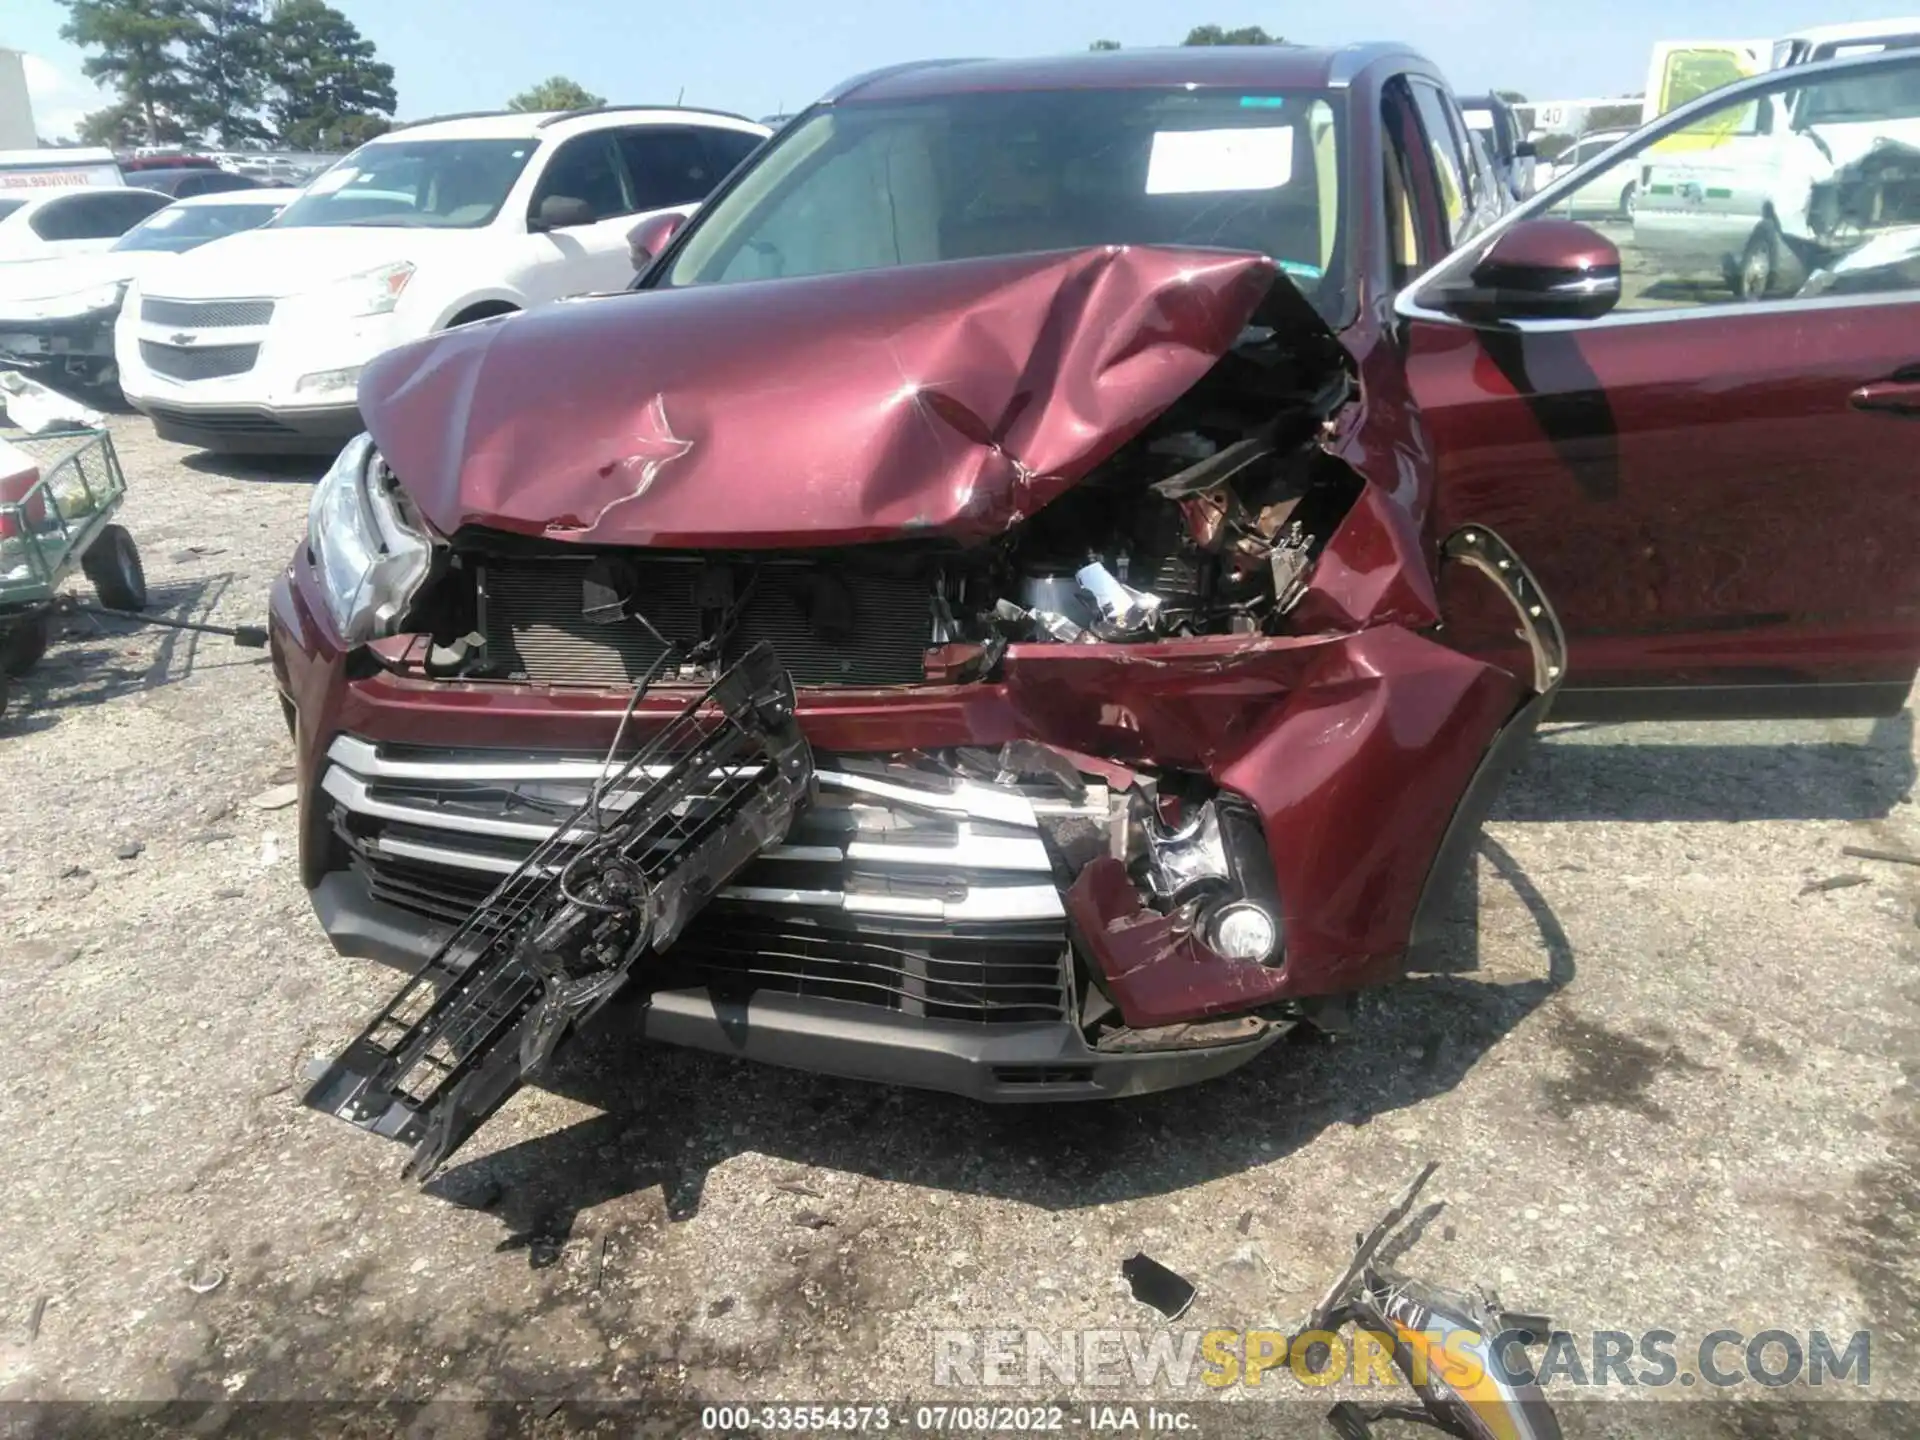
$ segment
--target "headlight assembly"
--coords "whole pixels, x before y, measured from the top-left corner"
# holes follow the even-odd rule
[[[396,481],[380,459],[369,436],[363,434],[350,441],[314,489],[309,518],[309,550],[336,629],[350,647],[391,633],[427,573],[431,551],[429,539],[402,511]]]
[[[394,310],[417,268],[410,262],[401,261],[356,274],[336,283],[323,292],[329,308],[337,305],[343,313],[354,317],[385,314]]]

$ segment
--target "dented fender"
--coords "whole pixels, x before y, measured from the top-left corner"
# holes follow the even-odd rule
[[[1530,674],[1516,675],[1395,625],[1378,627],[1329,642],[1280,706],[1228,754],[1215,757],[1206,771],[1221,787],[1250,801],[1260,815],[1283,907],[1279,964],[1233,961],[1212,951],[1192,927],[1147,905],[1117,859],[1102,858],[1083,868],[1066,900],[1077,938],[1128,1024],[1139,1029],[1241,1012],[1274,1002],[1359,989],[1393,978],[1430,907],[1443,900],[1508,769],[1551,705],[1565,672],[1565,643],[1557,617],[1518,557],[1485,527],[1465,527],[1442,546],[1445,560],[1469,565],[1490,579],[1514,610],[1533,662]]]

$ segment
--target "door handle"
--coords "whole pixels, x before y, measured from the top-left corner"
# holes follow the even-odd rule
[[[1866,411],[1920,416],[1920,380],[1897,379],[1875,382],[1859,387],[1850,394],[1849,403],[1853,408]]]

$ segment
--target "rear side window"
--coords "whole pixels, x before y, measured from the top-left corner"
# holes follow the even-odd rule
[[[639,127],[618,132],[618,143],[633,185],[635,210],[647,211],[703,201],[731,166],[720,167],[702,132],[691,128]]]
[[[41,239],[49,242],[115,238],[171,202],[168,197],[157,194],[121,194],[93,195],[78,194],[55,200],[41,208],[28,223]]]
[[[717,181],[723,178],[755,152],[763,142],[762,137],[749,133],[729,130],[709,129],[702,133]]]

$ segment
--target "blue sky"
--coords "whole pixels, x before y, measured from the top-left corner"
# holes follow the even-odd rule
[[[651,0],[334,0],[395,67],[402,117],[499,107],[510,94],[552,73],[567,74],[616,101],[671,101],[684,86],[686,101],[758,115],[798,108],[840,78],[878,65],[924,56],[1030,54],[1082,49],[1097,37],[1131,46],[1176,42],[1193,23],[1251,24],[1308,44],[1391,38],[1413,43],[1438,62],[1462,91],[1515,88],[1534,98],[1590,98],[1639,90],[1655,39],[1771,37],[1813,24],[1920,12],[1919,0],[1665,0],[1355,0],[1307,5],[1265,5],[1242,0],[880,0]],[[0,0],[0,45],[26,51],[42,132],[60,135],[100,99],[79,74],[80,54],[57,38],[65,11],[52,0]]]

